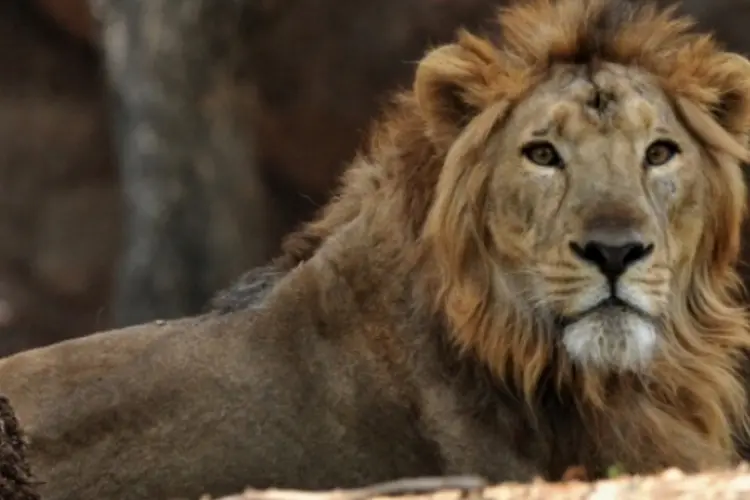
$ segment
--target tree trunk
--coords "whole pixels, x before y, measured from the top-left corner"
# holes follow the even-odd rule
[[[93,11],[102,26],[101,39],[113,101],[114,124],[125,207],[125,243],[116,286],[113,314],[116,327],[153,320],[179,317],[199,312],[216,290],[224,287],[242,271],[267,259],[271,250],[267,194],[256,177],[248,116],[252,116],[252,82],[237,74],[242,67],[237,48],[241,23],[248,19],[241,2],[233,0],[92,0]]]

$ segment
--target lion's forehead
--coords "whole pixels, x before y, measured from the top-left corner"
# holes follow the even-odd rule
[[[561,67],[551,73],[551,78],[540,86],[529,101],[534,111],[528,114],[531,118],[526,133],[536,136],[553,134],[575,142],[603,140],[637,143],[647,136],[667,133],[675,124],[675,117],[668,98],[649,75],[635,68],[629,68],[613,64],[605,64],[595,70],[588,68],[573,68]]]

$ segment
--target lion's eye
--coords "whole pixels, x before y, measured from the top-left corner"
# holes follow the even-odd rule
[[[537,165],[547,167],[555,167],[559,168],[563,166],[563,163],[561,158],[554,146],[548,142],[535,142],[527,145],[522,148],[521,152],[528,160]]]
[[[680,152],[679,146],[672,141],[666,140],[657,140],[648,147],[645,154],[644,162],[647,167],[652,167],[661,166],[667,163],[676,155]]]

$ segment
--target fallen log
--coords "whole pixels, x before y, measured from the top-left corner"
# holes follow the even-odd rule
[[[511,483],[497,486],[487,486],[475,478],[427,478],[409,479],[352,490],[337,490],[325,492],[312,492],[285,490],[247,490],[243,493],[217,500],[380,500],[393,499],[398,494],[413,492],[404,496],[398,496],[399,500],[457,500],[461,499],[506,500],[671,500],[699,500],[708,499],[721,500],[750,498],[750,466],[743,464],[736,469],[691,475],[672,469],[658,475],[641,477],[635,476],[626,476],[594,482],[573,481],[552,483],[540,481],[528,484]]]

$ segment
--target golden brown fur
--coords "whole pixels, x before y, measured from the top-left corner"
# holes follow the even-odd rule
[[[374,132],[371,146],[346,173],[340,193],[317,220],[289,242],[287,260],[276,263],[285,271],[258,295],[252,308],[98,335],[14,356],[0,362],[0,392],[10,396],[31,437],[31,464],[46,484],[45,499],[141,498],[222,493],[245,486],[334,487],[420,474],[478,473],[494,481],[557,478],[571,465],[584,464],[595,476],[616,461],[632,472],[650,472],[672,464],[688,470],[725,466],[737,459],[731,432],[746,428],[746,396],[739,371],[743,349],[750,347],[747,316],[734,297],[737,281],[734,269],[746,194],[739,167],[750,126],[750,62],[717,48],[709,37],[689,34],[689,22],[648,8],[636,11],[606,0],[535,0],[502,13],[500,37],[480,38],[463,32],[456,43],[435,49],[420,62],[412,92],[404,93]],[[619,278],[642,311],[581,312],[576,301],[602,288],[599,272],[568,250],[582,238],[616,222],[618,232],[637,233],[653,246]],[[532,124],[572,159],[564,172],[530,165],[518,153]],[[676,140],[681,152],[659,169],[642,173],[641,157],[653,129]],[[567,340],[593,332],[609,350],[573,347]]]
[[[681,112],[685,124],[715,158],[717,164],[706,177],[711,195],[700,216],[707,218],[699,245],[673,283],[683,295],[666,317],[664,333],[671,351],[643,381],[627,375],[613,380],[586,369],[574,374],[568,361],[556,363],[554,376],[558,385],[571,387],[590,415],[592,428],[608,446],[633,454],[625,460],[635,464],[644,454],[643,444],[652,442],[665,459],[689,465],[699,447],[709,455],[730,447],[732,428],[745,419],[745,391],[737,374],[738,362],[750,339],[746,315],[732,297],[738,281],[733,268],[739,247],[740,225],[744,211],[745,191],[737,161],[747,158],[745,147],[750,116],[749,62],[739,56],[718,52],[710,37],[686,34],[689,23],[646,8],[614,37],[596,40],[595,19],[604,2],[538,2],[509,12],[503,21],[504,50],[497,52],[481,40],[465,35],[459,47],[444,49],[421,67],[421,78],[427,82],[421,90],[418,72],[416,94],[444,91],[429,72],[441,73],[447,65],[456,65],[454,80],[467,81],[467,92],[479,108],[495,101],[517,99],[542,79],[552,61],[574,61],[589,57],[643,68],[653,74]],[[510,301],[490,283],[498,253],[508,255],[509,249],[488,248],[481,238],[481,219],[464,216],[471,200],[480,200],[486,183],[487,170],[481,165],[456,164],[456,171],[443,172],[433,209],[426,221],[425,236],[440,270],[437,308],[447,313],[455,330],[456,343],[495,369],[499,378],[512,374],[531,405],[544,372],[555,357],[550,340],[533,330],[534,322],[505,305]],[[455,59],[480,58],[485,74],[472,74],[472,68],[459,65]],[[545,37],[538,36],[542,11],[551,12],[560,23],[545,25]],[[688,246],[700,240],[677,227],[674,242]],[[435,130],[435,135],[448,142],[454,131]],[[497,342],[497,331],[515,332],[504,342]],[[427,95],[422,98],[440,105],[439,97]],[[620,436],[612,435],[611,427],[617,428]],[[508,243],[494,239],[499,247]]]

